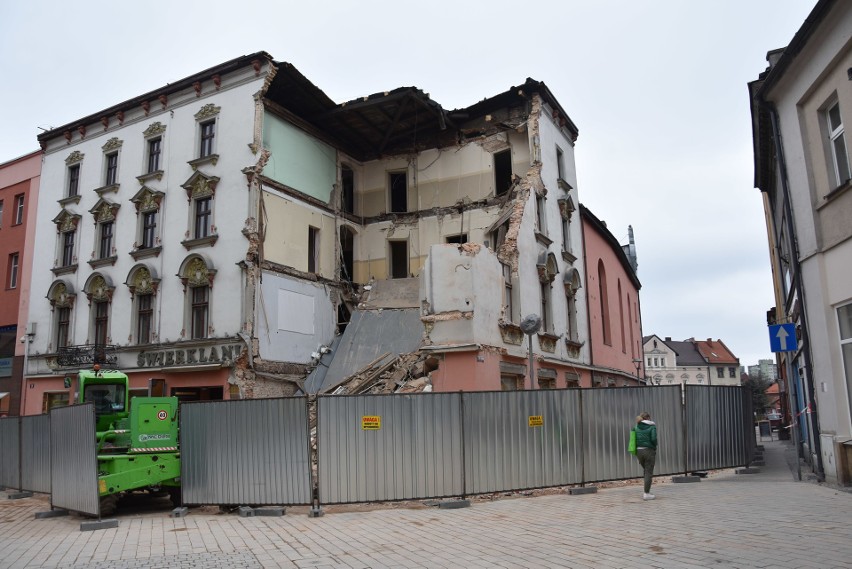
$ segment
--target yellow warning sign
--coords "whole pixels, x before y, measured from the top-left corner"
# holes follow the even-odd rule
[[[529,419],[529,427],[539,427],[543,426],[543,416],[538,415],[540,416],[529,416],[528,421]]]
[[[99,493],[105,493],[107,490],[106,484],[106,480],[102,479],[98,481]]]
[[[362,430],[381,430],[381,416],[362,416]]]

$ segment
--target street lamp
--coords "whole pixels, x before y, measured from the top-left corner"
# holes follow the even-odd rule
[[[637,381],[641,384],[642,382],[641,377],[639,374],[642,362],[642,360],[637,358],[636,358],[632,360],[632,361],[636,368],[636,373]]]
[[[542,322],[541,318],[535,314],[530,314],[523,318],[520,324],[521,331],[528,335],[529,343],[529,367],[530,389],[535,389],[533,370],[533,352],[532,337],[540,329]]]

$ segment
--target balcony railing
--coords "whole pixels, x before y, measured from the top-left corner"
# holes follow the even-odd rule
[[[66,346],[58,349],[57,360],[58,365],[64,367],[75,367],[77,368],[91,366],[95,364],[104,365],[116,365],[118,358],[116,345],[109,345],[96,344],[91,345]]]

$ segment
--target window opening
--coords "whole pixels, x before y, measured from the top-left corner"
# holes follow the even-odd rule
[[[503,151],[494,154],[495,194],[499,196],[505,194],[511,186],[512,180],[511,148]]]
[[[391,213],[408,212],[407,195],[407,172],[389,172],[390,201]]]

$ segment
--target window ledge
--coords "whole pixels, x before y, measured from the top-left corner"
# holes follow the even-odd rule
[[[561,178],[557,178],[557,183],[558,187],[564,191],[568,192],[569,191],[574,188],[568,183],[568,182]]]
[[[160,182],[164,174],[164,170],[158,170],[156,171],[150,172],[137,177],[137,180],[142,184],[151,180],[155,179]]]
[[[218,239],[218,235],[212,235],[206,237],[195,239],[191,239],[182,241],[181,244],[188,250],[200,247],[209,246],[213,246]]]
[[[130,255],[137,261],[141,259],[153,257],[158,257],[162,249],[161,245],[156,247],[142,248],[138,248],[130,252]]]
[[[199,166],[209,163],[214,166],[218,163],[219,155],[217,154],[212,154],[207,156],[188,161],[187,163],[191,166],[193,171],[196,171]]]
[[[508,344],[517,345],[522,345],[524,334],[520,327],[513,323],[500,320],[498,324],[503,342]]]
[[[105,266],[110,266],[115,265],[118,257],[114,255],[109,257],[98,259],[88,261],[88,264],[93,268],[97,268]]]
[[[541,231],[535,230],[535,237],[537,241],[547,247],[549,247],[553,242],[546,234],[539,232]]]
[[[572,340],[566,337],[565,342],[569,357],[576,359],[580,357],[580,350],[585,343]]]
[[[852,178],[836,188],[832,190],[824,196],[824,203],[819,205],[816,209],[820,209],[832,201],[836,198],[845,193],[852,187]]]
[[[573,265],[573,264],[577,259],[577,257],[570,252],[565,250],[562,251],[562,256],[565,261]]]
[[[555,353],[556,343],[560,336],[547,332],[538,332],[539,345],[542,350],[546,352]]]
[[[79,264],[75,264],[61,267],[56,267],[51,270],[55,276],[58,276],[66,274],[70,274],[76,272]]]
[[[105,186],[101,187],[94,190],[99,196],[99,197],[103,197],[104,194],[111,193],[117,193],[121,184],[112,184]]]
[[[71,204],[79,204],[81,197],[80,195],[74,195],[76,196],[71,196],[58,200],[58,203],[63,206]]]

